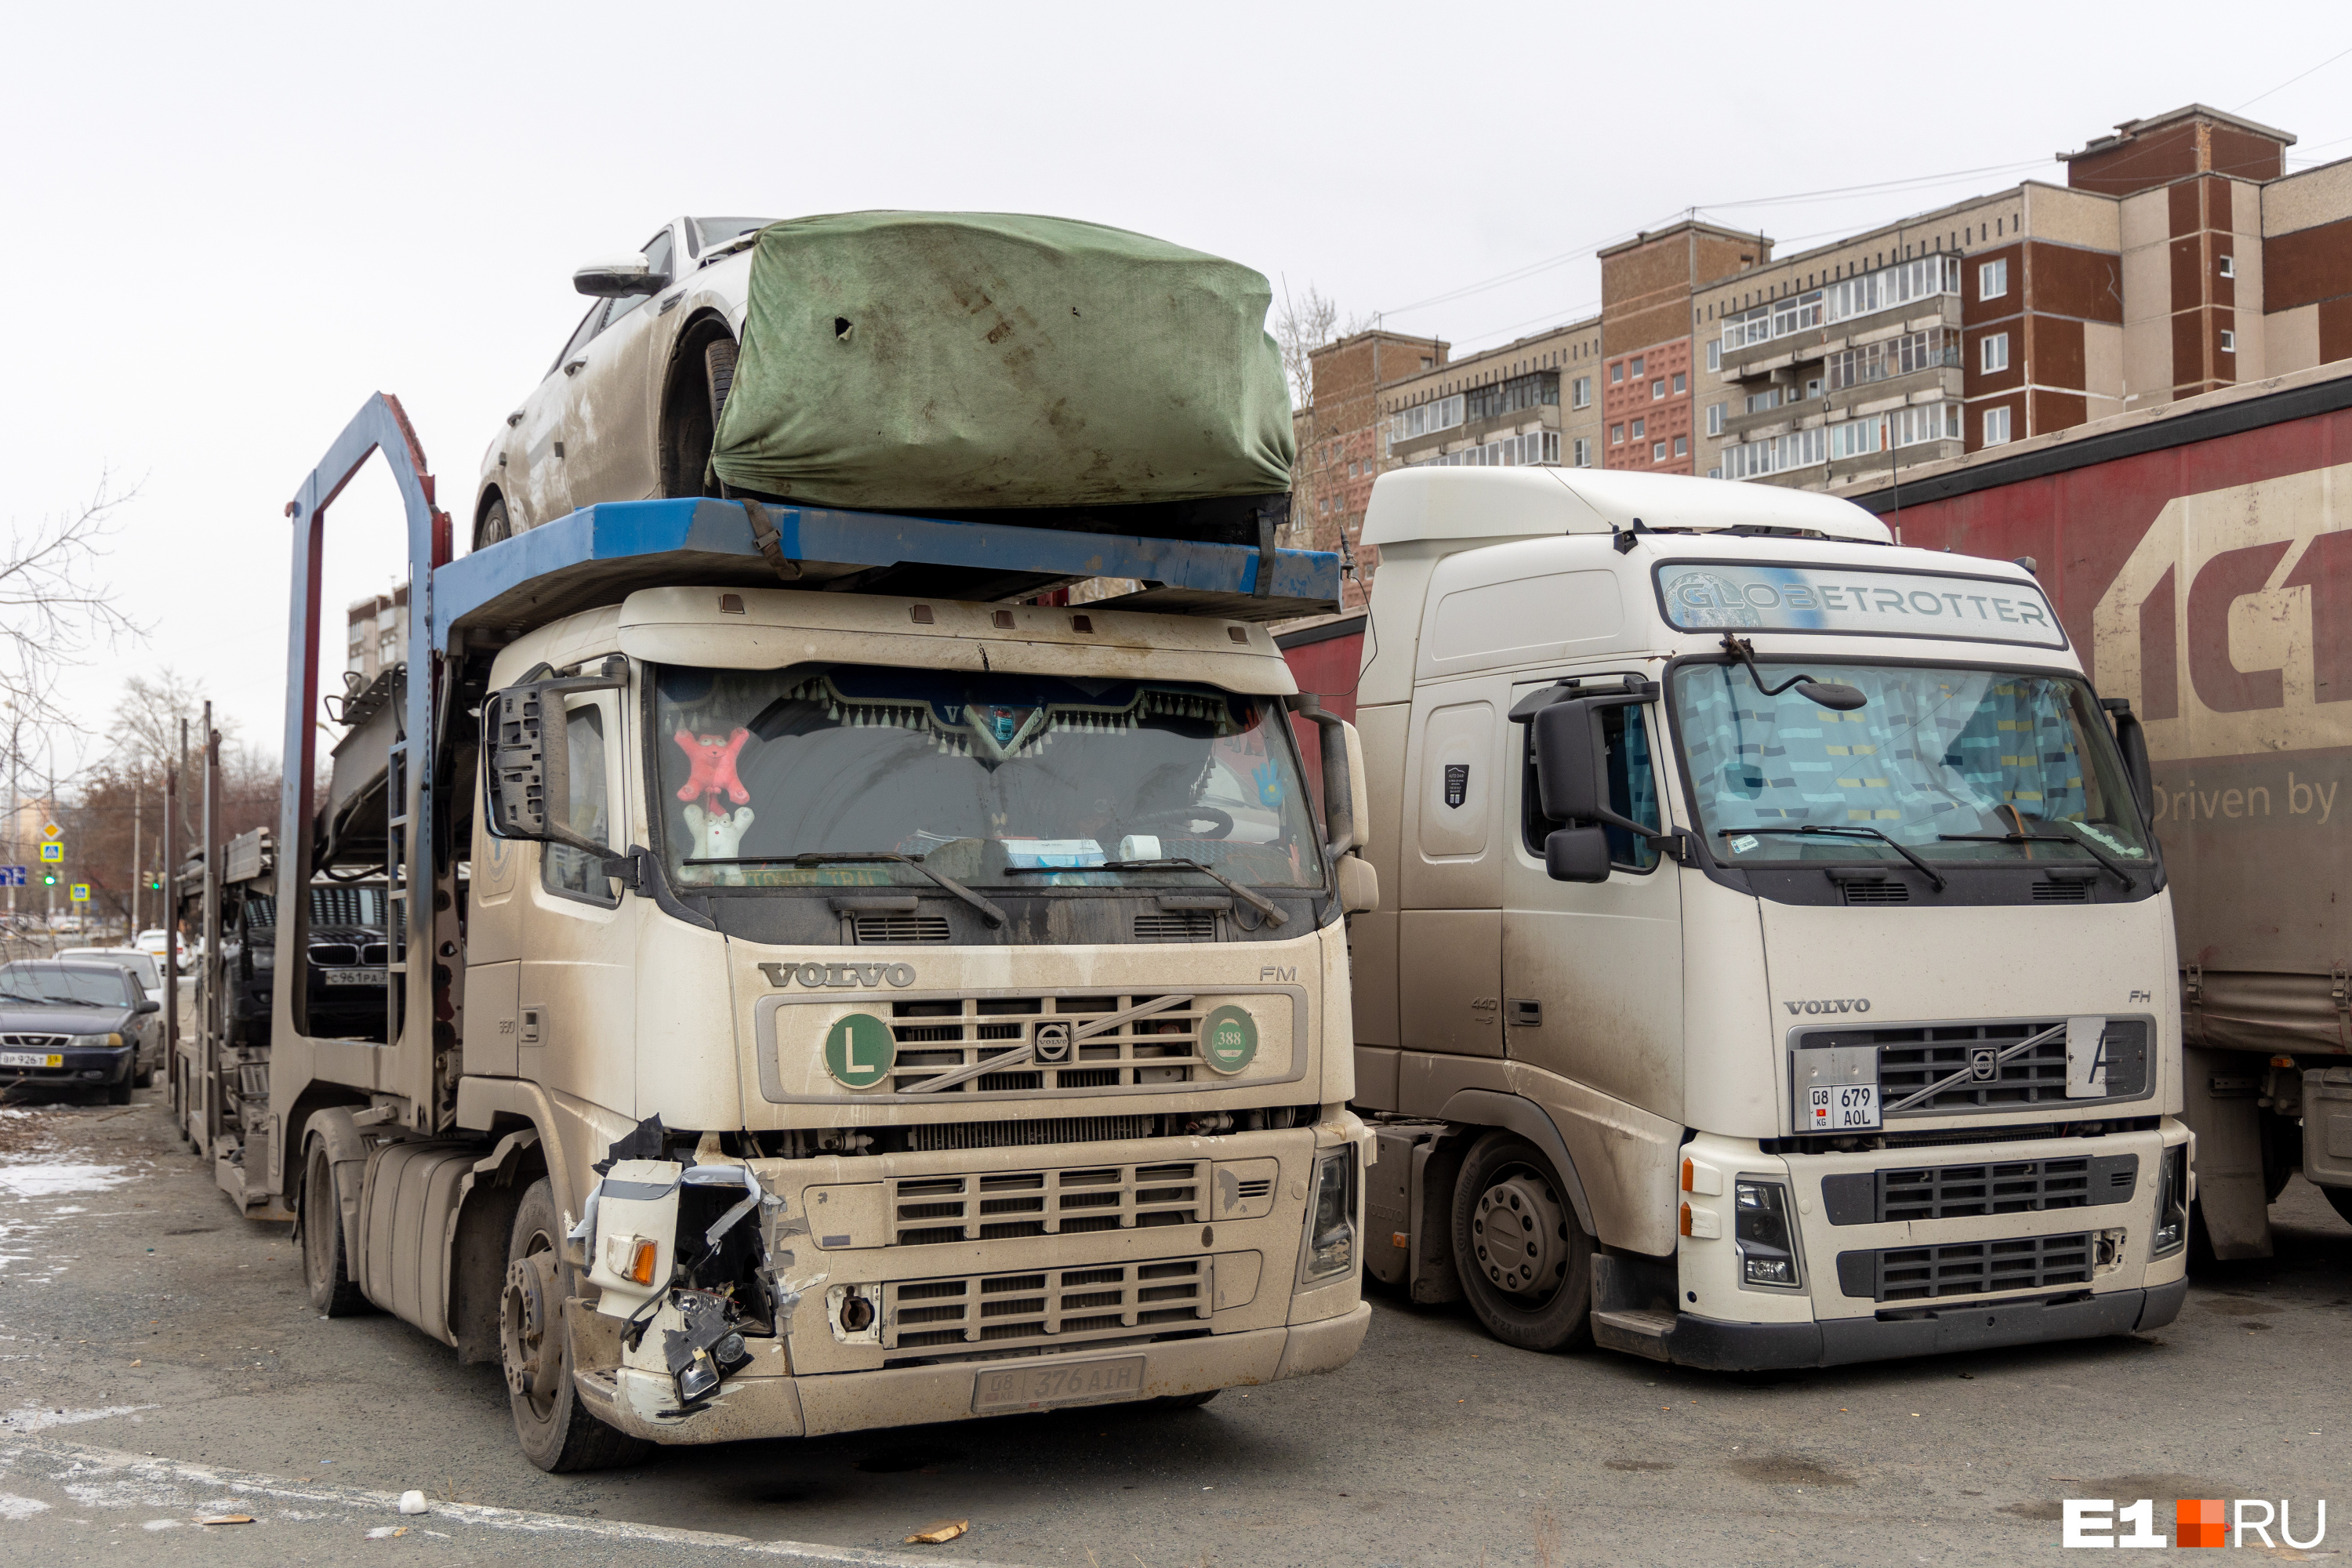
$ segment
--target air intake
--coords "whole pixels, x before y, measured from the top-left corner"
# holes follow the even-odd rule
[[[1139,942],[1214,942],[1216,933],[1214,910],[1160,910],[1139,912],[1135,919],[1135,938]]]
[[[2043,880],[2033,883],[2030,893],[2033,903],[2084,903],[2090,901],[2091,889],[2088,881],[2078,880],[2058,881]]]
[[[945,916],[894,913],[861,913],[852,917],[856,942],[861,945],[945,945],[950,942],[950,924]]]
[[[1849,906],[1900,904],[1909,902],[1910,891],[1908,884],[1894,881],[1848,882],[1843,885],[1844,902]]]

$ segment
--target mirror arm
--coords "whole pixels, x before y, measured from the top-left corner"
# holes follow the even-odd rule
[[[1318,694],[1299,692],[1285,699],[1286,706],[1296,715],[1319,726],[1327,851],[1333,859],[1355,846],[1357,839],[1352,804],[1352,781],[1349,763],[1344,721],[1320,708]]]

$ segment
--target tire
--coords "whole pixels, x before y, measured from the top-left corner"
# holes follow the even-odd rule
[[[1451,1221],[1457,1271],[1475,1315],[1495,1339],[1520,1349],[1549,1352],[1590,1345],[1593,1240],[1584,1233],[1549,1159],[1532,1144],[1512,1133],[1489,1131],[1468,1152],[1455,1184]]]
[[[526,1458],[543,1472],[568,1473],[630,1465],[645,1458],[655,1446],[605,1425],[581,1400],[572,1381],[562,1303],[572,1289],[572,1270],[561,1261],[562,1228],[548,1180],[541,1178],[527,1190],[519,1207],[510,1236],[507,1279],[500,1297],[500,1351],[517,1435]]]
[[[136,1068],[131,1081],[134,1088],[142,1090],[152,1089],[155,1083],[156,1068],[152,1062]]]
[[[477,522],[473,549],[478,550],[506,540],[511,536],[511,526],[507,506],[502,497],[494,496]]]
[[[121,1082],[107,1085],[106,1093],[107,1104],[117,1106],[128,1106],[132,1102],[133,1086],[132,1079],[133,1074],[127,1072]]]
[[[370,1304],[347,1268],[344,1230],[331,1163],[323,1142],[312,1142],[306,1163],[300,1200],[304,1274],[310,1302],[317,1311],[330,1318],[358,1316],[370,1310]]]
[[[2352,1223],[2352,1188],[2337,1186],[2326,1186],[2320,1189],[2331,1205],[2340,1216],[2348,1223]]]
[[[709,415],[714,436],[733,381],[738,361],[738,346],[731,339],[721,336],[705,346],[706,385],[709,391]]]

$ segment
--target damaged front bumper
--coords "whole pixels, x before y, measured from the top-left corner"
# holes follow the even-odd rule
[[[588,1409],[619,1431],[665,1444],[689,1444],[824,1435],[859,1429],[945,1422],[1008,1412],[975,1409],[982,1373],[1006,1363],[970,1363],[795,1377],[762,1366],[782,1363],[782,1346],[769,1340],[751,1367],[727,1379],[719,1393],[691,1411],[679,1410],[670,1378],[658,1373],[628,1367],[574,1373],[575,1386]],[[1320,1321],[1062,1356],[1022,1358],[1023,1371],[1079,1371],[1088,1364],[1141,1358],[1143,1364],[1130,1392],[1088,1404],[1147,1400],[1336,1371],[1356,1354],[1370,1324],[1370,1304],[1360,1301],[1350,1311]],[[596,1314],[576,1300],[566,1318],[575,1324]],[[579,1365],[600,1353],[595,1345],[576,1345]]]

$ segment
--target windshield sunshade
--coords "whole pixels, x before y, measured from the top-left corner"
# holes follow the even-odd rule
[[[1181,858],[1201,862],[1245,885],[1319,887],[1320,862],[1279,702],[1189,684],[1080,680],[820,664],[767,672],[663,667],[655,684],[664,857],[675,880],[694,888],[933,884],[914,868],[884,864],[814,864],[822,855],[887,851],[919,858],[925,867],[961,881],[1029,888],[1063,883],[1200,885],[1181,868],[1086,871],[1108,862]]]
[[[2032,584],[2011,581],[1927,573],[1717,562],[1667,562],[1655,569],[1661,603],[1667,623],[1682,630],[1773,631],[1918,637],[1990,641],[2052,648],[2066,647],[2065,636],[2045,597]]]
[[[1829,664],[1809,659],[1801,667],[1819,679],[1852,685],[1867,698],[1864,707],[1847,713],[1822,708],[1795,690],[1764,697],[1743,667],[1724,663],[1687,663],[1673,678],[1676,731],[1701,827],[1715,856],[1735,864],[1801,860],[1900,859],[1899,853],[1861,831],[1883,834],[1930,861],[2004,863],[2028,859],[2086,864],[2105,856],[2145,861],[2148,850],[2113,742],[2080,677],[1944,668]],[[1790,834],[1802,826],[1839,830],[1835,837]],[[1769,675],[1800,668],[1766,662]]]

